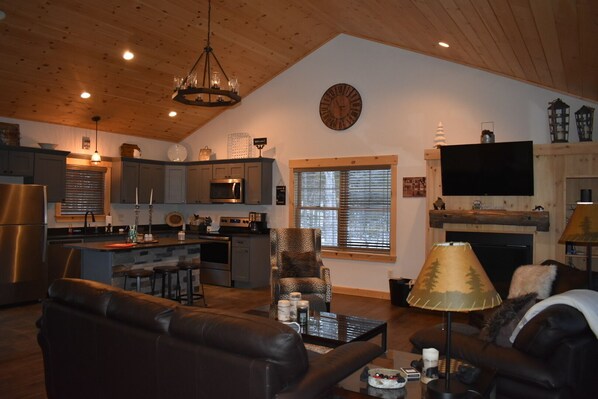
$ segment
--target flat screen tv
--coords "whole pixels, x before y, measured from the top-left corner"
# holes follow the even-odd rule
[[[444,196],[533,196],[534,194],[533,143],[529,140],[519,142],[509,142],[444,146],[440,147],[442,190]]]

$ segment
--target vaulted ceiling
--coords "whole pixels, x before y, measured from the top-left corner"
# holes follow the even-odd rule
[[[344,33],[466,65],[594,101],[598,100],[598,1],[594,0],[212,0],[212,47],[229,75],[236,74],[241,84],[241,95],[246,96],[339,34]],[[0,116],[94,129],[93,115],[102,115],[101,130],[176,142],[186,137],[225,109],[185,106],[171,100],[173,77],[185,75],[204,47],[207,34],[208,0],[0,0],[0,10],[6,14],[0,22]],[[136,54],[133,60],[125,61],[121,54],[128,49]],[[85,90],[93,95],[87,100],[80,99],[80,93]],[[450,43],[449,49],[438,46],[439,41]],[[172,109],[179,113],[174,119],[167,115]]]

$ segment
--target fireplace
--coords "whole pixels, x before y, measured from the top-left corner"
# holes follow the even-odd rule
[[[480,262],[497,291],[503,299],[507,298],[512,275],[515,269],[520,266],[533,263],[533,234],[493,233],[464,232],[446,231],[446,241],[463,242],[469,242]]]

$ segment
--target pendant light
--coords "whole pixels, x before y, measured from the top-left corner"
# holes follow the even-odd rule
[[[210,44],[211,28],[211,1],[208,2],[208,34],[206,44],[203,51],[193,65],[186,77],[180,78],[175,76],[174,83],[174,92],[171,98],[175,101],[188,105],[204,107],[221,107],[234,105],[241,101],[241,97],[239,94],[239,83],[237,78],[233,76],[229,79],[226,73],[217,58]],[[203,78],[200,83],[198,67],[204,55]],[[221,75],[225,78],[221,86]],[[224,85],[228,85],[228,90],[222,87]]]
[[[91,161],[93,164],[97,164],[101,162],[101,157],[97,150],[98,138],[98,121],[101,119],[100,116],[93,116],[91,121],[94,121],[96,125],[96,137],[95,144],[96,148],[94,153],[91,157]]]

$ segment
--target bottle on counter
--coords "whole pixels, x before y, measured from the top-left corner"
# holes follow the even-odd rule
[[[179,241],[184,241],[185,239],[185,230],[182,230],[178,232],[177,237]]]

